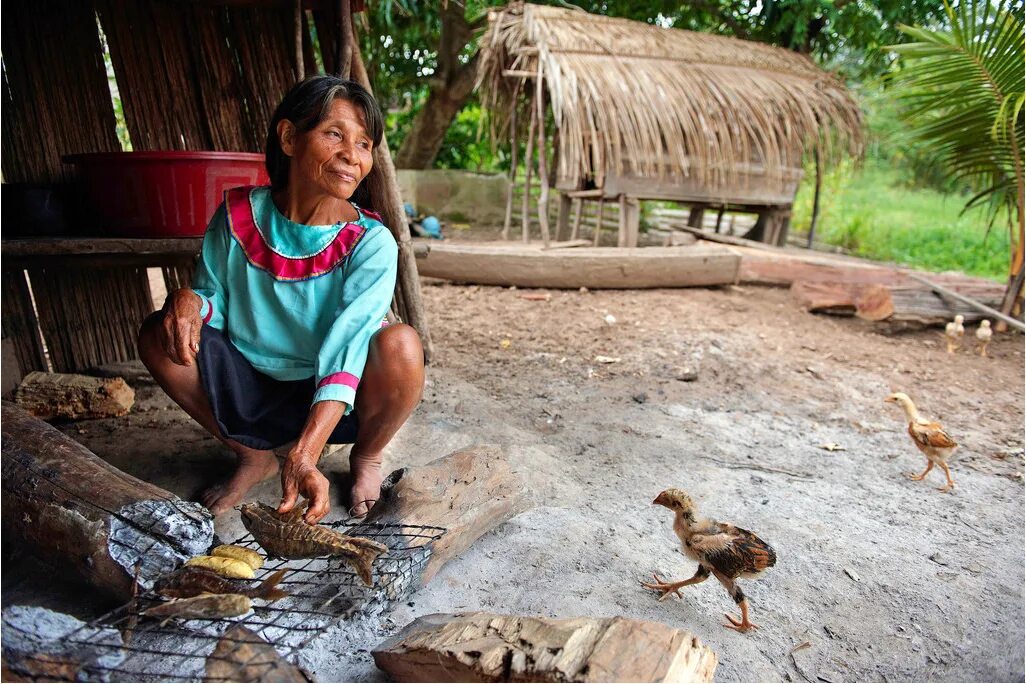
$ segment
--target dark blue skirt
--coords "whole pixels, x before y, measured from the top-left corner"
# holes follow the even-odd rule
[[[231,342],[222,331],[205,324],[202,329],[198,365],[202,385],[222,435],[253,449],[267,450],[279,447],[298,439],[309,415],[315,388],[315,377],[294,381],[280,381],[257,371]],[[329,444],[355,443],[358,430],[358,421],[355,410],[341,419],[328,440]]]

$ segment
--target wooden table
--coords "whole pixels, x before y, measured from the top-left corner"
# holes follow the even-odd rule
[[[2,240],[2,314],[3,334],[12,340],[21,373],[34,370],[74,372],[109,363],[137,358],[136,337],[142,321],[154,308],[146,268],[161,267],[168,291],[190,285],[202,238],[104,238],[63,237]]]

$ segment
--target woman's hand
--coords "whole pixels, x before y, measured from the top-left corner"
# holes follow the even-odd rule
[[[165,301],[163,325],[163,347],[169,359],[177,365],[190,366],[198,353],[201,331],[203,323],[200,314],[202,299],[190,289],[182,288],[173,291]]]
[[[282,502],[278,509],[278,513],[287,513],[297,505],[299,494],[308,499],[309,505],[304,517],[305,522],[312,525],[317,523],[326,516],[330,509],[329,496],[329,480],[316,468],[316,457],[310,458],[302,452],[292,451],[285,460],[281,474],[281,480],[283,497]]]

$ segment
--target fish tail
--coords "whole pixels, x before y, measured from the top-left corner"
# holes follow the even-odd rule
[[[387,547],[371,540],[363,540],[361,539],[354,544],[356,550],[353,556],[353,563],[354,567],[362,581],[369,587],[373,586],[372,573],[373,564],[379,555],[387,551]]]
[[[260,598],[270,602],[276,601],[287,596],[287,592],[276,588],[286,575],[287,569],[281,569],[274,573],[260,584],[252,593],[254,598]]]

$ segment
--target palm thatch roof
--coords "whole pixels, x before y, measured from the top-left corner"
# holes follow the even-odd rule
[[[525,73],[541,71],[552,116],[559,134],[559,178],[603,177],[607,171],[650,177],[697,177],[712,185],[738,182],[738,169],[756,167],[769,178],[801,166],[803,155],[815,148],[827,159],[861,152],[861,116],[859,108],[841,82],[802,55],[768,45],[690,31],[663,28],[631,20],[594,15],[580,10],[516,3],[490,13],[489,26],[480,43],[482,55],[478,82],[485,105],[502,119],[535,88],[519,84]]]

